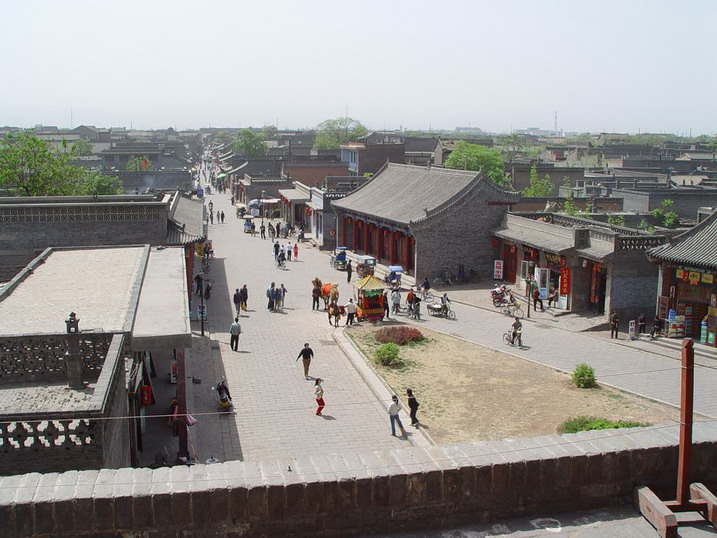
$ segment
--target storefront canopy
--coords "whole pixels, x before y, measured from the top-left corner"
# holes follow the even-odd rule
[[[289,201],[295,203],[299,203],[308,201],[309,199],[305,193],[296,189],[280,189],[279,192],[280,195]]]

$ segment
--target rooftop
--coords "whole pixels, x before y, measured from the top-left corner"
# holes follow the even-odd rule
[[[652,249],[648,252],[649,256],[663,261],[691,265],[695,265],[717,269],[717,210],[694,227],[683,233],[674,237],[672,242]]]
[[[103,332],[130,332],[134,323],[135,311],[148,256],[148,247],[141,246],[99,248],[47,249],[0,291],[0,317],[3,321],[0,336],[33,334],[66,333],[66,327],[64,321],[70,312],[76,312],[81,321],[82,331],[97,329]]]

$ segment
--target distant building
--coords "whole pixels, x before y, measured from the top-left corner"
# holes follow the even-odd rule
[[[374,174],[388,162],[399,163],[405,163],[405,145],[400,137],[389,135],[384,136],[379,133],[370,133],[355,142],[346,143],[341,145],[341,160],[348,165],[349,175],[355,175]]]

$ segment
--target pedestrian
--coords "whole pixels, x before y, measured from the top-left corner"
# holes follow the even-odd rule
[[[269,235],[272,241],[273,241],[276,234],[274,227],[271,223],[269,223],[268,228]]]
[[[325,407],[325,403],[323,397],[324,392],[321,384],[323,379],[317,377],[315,380],[315,386],[314,390],[315,394],[315,399],[317,403],[317,409],[315,414],[318,416],[322,416],[322,411]]]
[[[245,311],[247,310],[248,293],[248,289],[246,284],[245,283],[240,291],[240,308]]]
[[[203,278],[202,273],[198,273],[194,278],[194,279],[196,286],[196,295],[200,295],[203,288]]]
[[[319,310],[319,301],[321,297],[321,288],[320,286],[315,284],[312,289],[312,310]]]
[[[644,334],[646,331],[646,319],[644,313],[641,313],[638,318],[638,334]]]
[[[408,400],[408,405],[410,410],[411,426],[418,427],[419,422],[416,415],[419,405],[420,405],[416,398],[413,394],[412,389],[408,388],[406,393]]]
[[[310,379],[309,374],[309,369],[311,361],[314,356],[314,351],[310,348],[309,343],[305,343],[303,349],[299,353],[296,359],[297,362],[299,358],[302,358],[305,379],[308,380]]]
[[[295,243],[293,249],[293,251],[294,261],[298,261],[298,254],[299,252],[298,243]]]
[[[414,319],[420,320],[420,308],[421,298],[419,295],[415,295],[413,301],[412,315]]]
[[[346,326],[353,325],[356,313],[356,306],[354,303],[352,298],[350,298],[348,303],[344,306],[347,314]]]
[[[284,286],[283,282],[277,290],[276,288],[277,302],[277,309],[283,309],[284,307],[285,297],[287,293],[288,292]]]
[[[238,351],[238,346],[239,336],[241,333],[241,327],[239,323],[239,318],[235,316],[234,323],[231,324],[229,332],[230,332],[230,346],[233,351]]]
[[[286,257],[288,261],[291,261],[293,250],[291,242],[288,242],[285,246]]]
[[[430,282],[427,276],[425,276],[423,281],[420,287],[422,291],[422,295],[423,299],[425,299],[428,292],[430,291],[431,287]]]
[[[279,253],[277,266],[280,268],[284,268],[285,264],[286,258],[285,250],[282,249]]]
[[[346,268],[347,274],[347,283],[349,283],[352,281],[351,280],[353,269],[351,260],[348,260]]]
[[[389,312],[389,302],[388,293],[384,291],[383,298],[383,302],[384,318],[389,319],[390,319]]]
[[[221,223],[223,224],[225,220],[225,214],[222,210],[220,214],[221,216]]]
[[[618,338],[619,320],[617,312],[614,309],[610,317],[611,329],[611,338]]]
[[[558,290],[555,288],[551,288],[548,295],[548,305],[549,309],[554,301],[556,308],[558,303],[559,295]]]
[[[213,224],[214,216],[214,212],[210,210],[210,215],[209,213],[210,219],[210,224]]]
[[[304,242],[305,232],[304,225],[300,226],[298,237],[298,241],[302,243]]]
[[[274,243],[273,247],[275,260],[279,258],[278,257],[280,249],[279,241],[278,240]]]
[[[233,194],[231,197],[231,205],[233,206],[235,203],[235,198]]]
[[[539,302],[541,311],[544,311],[544,307],[542,299],[540,297],[540,292],[538,288],[535,288],[533,292],[533,307],[536,312],[537,310],[537,305]]]
[[[652,330],[650,334],[650,339],[653,340],[658,336],[662,329],[662,321],[657,314],[654,318],[653,322],[653,326]]]
[[[396,288],[395,287],[391,293],[392,311],[394,314],[398,314],[400,309],[400,304],[401,298],[399,289]]]
[[[260,227],[260,235],[261,239],[266,239],[266,228],[263,222]]]
[[[254,237],[256,236],[256,226],[254,222],[252,222],[251,225],[250,229],[251,233],[251,236]]]
[[[274,311],[275,307],[275,284],[273,281],[268,289],[267,288],[266,294],[268,301],[268,305],[267,307],[269,311]]]
[[[235,306],[235,310],[238,317],[239,316],[241,312],[241,293],[239,289],[236,289],[234,294],[233,297],[233,302]]]
[[[406,433],[399,416],[399,413],[402,408],[397,396],[393,394],[391,404],[389,405],[387,410],[390,418],[390,422],[391,426],[392,436],[396,436],[395,429],[396,423],[399,426],[402,436],[406,436]]]

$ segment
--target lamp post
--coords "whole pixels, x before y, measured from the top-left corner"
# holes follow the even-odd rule
[[[262,219],[261,223],[263,226],[264,222],[264,200],[265,192],[263,189],[261,192],[261,213]]]

